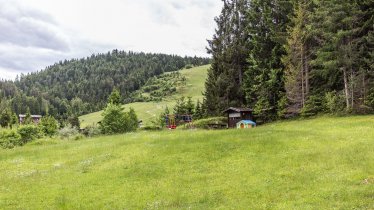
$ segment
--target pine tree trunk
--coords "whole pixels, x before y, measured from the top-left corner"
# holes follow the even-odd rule
[[[354,105],[354,78],[353,71],[351,68],[351,76],[350,80],[351,86],[351,106],[353,109]]]
[[[343,72],[344,82],[345,96],[347,109],[351,108],[350,107],[349,97],[349,93],[348,82],[346,69],[343,66]]]
[[[304,84],[307,84],[305,83],[304,72],[304,46],[301,46],[301,69],[300,67],[301,72],[301,76],[302,92],[302,107],[306,106],[305,105],[305,88]]]
[[[362,89],[363,87],[363,94],[362,92],[363,97],[363,101],[362,104],[365,104],[366,100],[366,88],[365,79],[365,75],[363,72],[362,78],[363,76],[363,80],[362,83],[363,81],[362,85],[363,83]]]
[[[304,52],[304,63],[305,79],[305,87],[306,91],[305,89],[306,97],[310,96],[309,95],[310,88],[309,81],[309,63],[308,58],[305,51],[307,51],[306,49]]]

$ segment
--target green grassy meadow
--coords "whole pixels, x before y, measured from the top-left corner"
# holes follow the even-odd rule
[[[40,140],[12,150],[0,150],[0,209],[374,209],[374,116],[357,117],[322,117],[314,119],[279,122],[247,130],[225,130],[217,131],[195,130],[183,130],[133,133],[84,139],[78,141]]]
[[[160,102],[139,102],[127,104],[123,106],[127,112],[131,106],[135,111],[139,119],[141,119],[145,125],[149,125],[153,119],[159,115],[165,108],[167,105],[171,109],[174,105],[176,100],[182,96],[188,97],[192,97],[192,100],[196,101],[199,99],[202,103],[202,92],[204,91],[204,87],[208,69],[210,65],[203,66],[187,69],[180,70],[179,72],[186,77],[187,83],[185,87],[181,87],[177,89],[177,93],[171,96],[167,97]],[[101,112],[91,113],[80,117],[81,127],[85,127],[96,123],[102,119]]]

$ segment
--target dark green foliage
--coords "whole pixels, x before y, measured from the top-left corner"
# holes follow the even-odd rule
[[[105,107],[108,97],[115,87],[121,92],[121,98],[126,98],[145,84],[149,78],[160,75],[165,72],[173,72],[183,68],[189,64],[196,66],[208,64],[211,60],[207,58],[189,57],[183,57],[172,55],[145,53],[126,52],[117,50],[112,51],[104,54],[94,54],[90,57],[79,59],[66,60],[47,67],[45,70],[17,77],[16,81],[0,81],[0,98],[1,102],[6,101],[11,110],[18,114],[25,114],[28,106],[32,114],[50,115],[60,120],[66,120],[69,116],[76,115],[78,116],[95,111],[98,111]]]
[[[210,116],[219,115],[228,106],[240,106],[244,104],[244,93],[242,88],[244,73],[247,67],[247,58],[249,51],[249,35],[245,28],[247,24],[247,18],[248,0],[239,0],[235,1],[225,1],[220,15],[215,19],[217,26],[216,33],[211,40],[208,41],[208,51],[212,56],[213,59],[211,67],[208,72],[208,77],[205,85],[206,89],[204,94],[205,98],[204,102],[204,106],[206,110],[206,114]]]
[[[58,130],[59,124],[58,126],[58,122],[54,117],[50,116],[43,116],[41,120],[38,125],[41,131],[42,132],[47,136],[52,136],[56,134]]]
[[[103,134],[107,134],[124,133],[127,131],[128,121],[127,117],[124,111],[123,112],[123,108],[117,105],[113,104],[109,103],[111,104],[108,104],[104,111],[102,115],[103,117],[102,121],[100,123],[100,128],[103,133]]]
[[[12,130],[1,130],[0,133],[0,148],[7,149],[11,149],[15,147],[16,146],[20,146],[24,143],[21,140],[21,136],[16,132],[18,131]]]
[[[128,113],[127,112],[128,122],[128,126],[127,131],[136,131],[139,126],[139,122],[136,114],[134,109],[131,106],[130,109]]]
[[[12,128],[14,125],[18,125],[19,124],[19,120],[17,115],[14,113],[13,112],[11,119],[10,127]]]
[[[201,119],[194,122],[194,126],[197,128],[205,129],[209,129],[209,124],[227,124],[227,118],[225,117],[215,117],[211,118]]]
[[[22,124],[26,125],[29,124],[33,124],[33,121],[31,115],[30,109],[31,108],[27,107],[26,115],[22,123]]]
[[[343,94],[339,94],[335,91],[331,91],[333,92],[329,92],[325,93],[325,109],[328,113],[337,114],[344,112],[345,105],[344,96]]]
[[[157,101],[161,101],[164,97],[169,96],[176,92],[178,88],[186,86],[186,78],[178,72],[171,72],[173,73],[159,75],[154,77],[150,78],[140,90],[133,92],[129,98],[125,99],[125,102],[142,102]]]
[[[116,89],[114,89],[110,95],[108,100],[108,104],[109,103],[116,105],[120,105],[122,104],[121,100],[121,96],[119,91]]]
[[[195,106],[192,100],[192,97],[188,97],[185,107],[186,113],[190,115],[194,115],[195,111]]]
[[[17,131],[20,136],[21,136],[21,140],[22,144],[24,144],[28,142],[36,139],[41,137],[42,135],[42,133],[39,127],[34,125],[28,124],[27,125],[23,125],[18,128]]]
[[[277,108],[277,112],[278,118],[283,119],[287,117],[287,113],[288,101],[286,95],[283,95],[278,102]]]
[[[216,18],[217,26],[216,32],[209,44],[208,52],[212,54],[212,64],[205,86],[203,109],[205,114],[209,116],[221,115],[221,111],[230,106],[245,106],[253,108],[258,120],[264,122],[297,115],[310,116],[323,112],[334,113],[369,113],[373,104],[373,97],[370,91],[374,85],[374,34],[373,29],[374,23],[373,14],[374,2],[369,0],[349,0],[345,1],[333,0],[319,0],[315,1],[297,0],[274,1],[270,0],[226,0],[220,15]],[[345,110],[341,110],[342,98],[345,104]]]
[[[138,128],[138,119],[134,110],[134,109],[131,108],[129,112],[124,112],[123,108],[121,106],[109,103],[105,109],[103,113],[103,118],[101,122],[100,123],[100,128],[103,134],[112,134],[129,132],[134,131]]]
[[[153,127],[161,128],[165,128],[166,124],[166,115],[167,117],[170,113],[170,111],[168,107],[169,106],[166,106],[164,111],[161,113],[160,114],[158,118],[153,123]]]
[[[186,103],[185,97],[183,95],[181,98],[177,99],[176,103],[173,109],[174,110],[173,113],[175,115],[183,115],[188,114]]]
[[[72,116],[68,118],[68,123],[73,127],[77,129],[80,129],[80,121],[78,117],[79,116]]]
[[[194,113],[193,116],[194,120],[202,119],[204,117],[203,108],[199,100],[197,100]]]
[[[6,127],[7,127],[12,124],[12,114],[9,109],[4,109],[6,110],[3,110],[0,116],[0,123],[1,127],[5,128]]]
[[[306,100],[305,105],[302,109],[301,112],[301,116],[306,117],[314,116],[323,111],[323,97],[318,95],[311,95],[307,101]]]

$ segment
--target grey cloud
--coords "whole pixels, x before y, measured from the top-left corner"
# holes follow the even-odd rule
[[[169,8],[167,4],[163,4],[155,1],[154,3],[153,1],[149,3],[149,6],[151,10],[151,14],[154,21],[161,24],[170,25],[178,25],[174,18],[174,16],[170,10],[172,8]]]
[[[185,9],[185,8],[194,6],[198,7],[202,9],[208,9],[214,6],[215,5],[215,1],[218,1],[216,0],[187,0],[183,1],[179,0],[171,0],[170,3],[173,7],[173,8],[178,9]]]
[[[11,5],[0,1],[1,4],[0,9],[0,43],[9,43],[25,47],[35,47],[49,49],[59,51],[69,51],[69,44],[59,32],[57,23],[48,15],[35,10],[24,8],[16,4]]]

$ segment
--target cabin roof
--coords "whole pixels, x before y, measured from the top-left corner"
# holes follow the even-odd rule
[[[231,112],[252,112],[253,110],[249,108],[240,108],[230,107],[224,111],[224,113]]]
[[[42,116],[40,115],[31,115],[31,118],[42,118]],[[21,114],[18,116],[23,118],[27,116],[23,114],[22,114]]]

